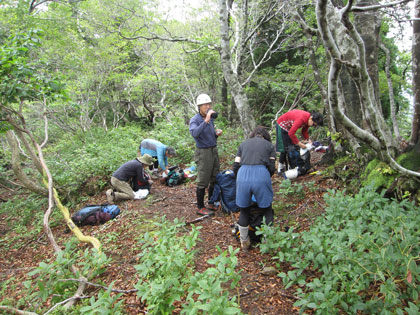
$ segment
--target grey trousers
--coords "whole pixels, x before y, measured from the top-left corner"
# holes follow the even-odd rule
[[[130,200],[134,199],[134,192],[131,187],[129,183],[127,182],[122,181],[114,177],[111,177],[111,184],[115,190],[114,194],[115,196],[115,200],[113,201],[122,200]]]

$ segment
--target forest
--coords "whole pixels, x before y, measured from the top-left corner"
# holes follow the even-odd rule
[[[420,0],[189,0],[1,0],[0,9],[0,314],[399,314],[420,314]],[[175,149],[177,154],[168,160],[170,166],[194,169],[196,144],[189,128],[191,118],[199,112],[198,95],[207,93],[218,116],[213,123],[224,132],[216,139],[221,171],[232,169],[239,147],[259,125],[264,127],[275,146],[280,137],[277,119],[294,109],[323,115],[323,124],[309,129],[310,137],[327,150],[310,152],[310,170],[293,180],[276,171],[272,177],[274,223],[258,225],[255,232],[262,239],[245,251],[233,229],[240,213],[225,213],[219,208],[212,217],[196,215],[196,177],[191,177],[173,187],[156,178],[147,198],[115,202],[122,212],[114,219],[99,225],[76,226],[70,216],[86,205],[105,205],[112,175],[123,163],[136,158],[142,139],[155,139]]]

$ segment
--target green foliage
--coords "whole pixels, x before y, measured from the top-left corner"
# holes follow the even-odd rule
[[[239,280],[239,276],[235,270],[237,263],[236,254],[238,250],[229,249],[229,253],[220,251],[220,255],[208,261],[216,267],[207,269],[204,273],[193,273],[195,248],[198,237],[198,229],[194,225],[188,235],[178,235],[180,227],[184,225],[176,220],[172,223],[168,222],[163,219],[161,223],[156,223],[158,230],[153,233],[145,233],[142,241],[142,252],[140,256],[140,263],[135,267],[141,280],[135,286],[142,301],[147,303],[148,310],[155,314],[171,314],[175,307],[174,303],[186,296],[186,304],[181,308],[190,314],[195,314],[204,311],[210,313],[220,313],[226,308],[230,314],[239,314],[240,310],[235,299],[229,299],[228,292],[223,289],[223,284],[232,281],[231,285],[233,289]]]
[[[234,250],[232,246],[229,246],[228,251],[222,251],[218,246],[219,256],[209,260],[208,263],[215,266],[205,270],[203,273],[196,272],[189,280],[188,295],[186,299],[186,304],[183,308],[182,313],[189,314],[198,314],[202,311],[209,314],[241,314],[240,309],[235,296],[231,300],[227,291],[222,288],[225,283],[230,283],[230,287],[234,289],[240,280],[240,276],[236,273],[235,269],[237,265],[237,259],[235,255],[239,252],[239,248]]]
[[[27,275],[31,277],[35,276],[35,280],[24,282],[25,287],[28,291],[27,298],[30,304],[38,305],[40,301],[44,302],[51,297],[52,303],[57,303],[72,296],[77,289],[78,283],[74,281],[65,281],[65,279],[75,278],[69,267],[74,265],[78,270],[77,277],[83,276],[89,280],[96,277],[105,271],[105,267],[110,261],[105,254],[94,249],[87,249],[83,252],[77,249],[77,240],[73,238],[71,241],[67,242],[65,250],[59,252],[53,262],[49,263],[41,262],[38,267]],[[105,301],[99,302],[100,296],[95,305],[106,303]],[[108,298],[105,293],[103,296],[104,299]]]
[[[43,97],[49,97],[59,95],[63,92],[63,88],[59,81],[43,71],[43,63],[35,58],[30,52],[40,46],[40,37],[42,32],[38,30],[31,30],[26,33],[19,34],[10,37],[8,41],[4,45],[0,47],[0,76],[1,80],[0,87],[0,103],[5,106],[28,100],[42,100]]]
[[[377,160],[373,160],[369,162],[364,172],[363,173],[362,178],[366,179],[361,183],[365,186],[370,186],[377,190],[380,189],[389,188],[393,182],[397,174],[385,163]]]
[[[122,306],[123,300],[117,302],[117,299],[123,295],[120,294],[111,295],[112,283],[107,290],[98,293],[98,297],[96,298],[93,296],[89,299],[90,305],[82,307],[79,311],[83,314],[90,314],[111,315],[119,315],[124,314],[122,310]]]
[[[288,179],[284,180],[282,180],[279,186],[279,191],[276,193],[282,196],[290,197],[294,197],[298,199],[304,198],[305,194],[304,187],[305,186],[300,183],[295,183]]]
[[[3,219],[9,228],[14,231],[14,233],[6,234],[0,244],[0,251],[6,253],[7,250],[11,248],[18,248],[24,245],[24,240],[36,237],[42,230],[42,220],[44,212],[39,209],[46,209],[45,200],[34,194],[31,194],[22,199],[21,195],[2,203],[0,210],[0,215],[4,215]]]
[[[364,188],[354,196],[347,196],[343,193],[331,191],[324,196],[327,206],[324,216],[318,218],[309,231],[295,233],[292,229],[287,232],[276,231],[271,227],[263,227],[266,237],[260,247],[263,253],[270,252],[279,265],[288,262],[291,270],[279,274],[287,288],[297,284],[296,292],[302,298],[294,304],[303,311],[308,308],[314,309],[317,314],[330,313],[333,309],[337,313],[396,314],[415,311],[420,292],[419,261],[420,246],[418,240],[420,221],[418,210],[412,203],[391,201],[371,190]]]

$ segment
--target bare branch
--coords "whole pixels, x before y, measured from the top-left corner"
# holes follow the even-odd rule
[[[8,306],[4,305],[0,305],[0,310],[8,311],[14,313],[14,314],[25,315],[38,315],[37,313],[24,311]]]
[[[352,7],[350,10],[350,11],[355,12],[365,12],[369,11],[376,10],[389,7],[393,7],[397,5],[404,4],[412,1],[414,0],[402,0],[400,1],[399,1],[383,4],[368,6],[363,7],[357,6]]]
[[[77,300],[90,298],[92,296],[74,296],[56,304],[45,313],[42,315],[45,315],[49,313],[55,309],[57,307],[64,304],[68,303],[68,302]]]
[[[108,287],[94,283],[84,280],[71,278],[69,279],[63,279],[57,280],[62,282],[69,281],[82,282],[90,286],[101,288],[107,290],[109,290],[109,287]],[[139,291],[136,289],[125,290],[111,289],[111,292],[122,293],[131,293]]]

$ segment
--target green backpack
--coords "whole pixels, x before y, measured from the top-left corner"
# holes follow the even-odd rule
[[[181,184],[185,179],[185,175],[183,170],[181,169],[178,170],[178,168],[171,168],[166,179],[166,185],[171,187],[177,185]]]

